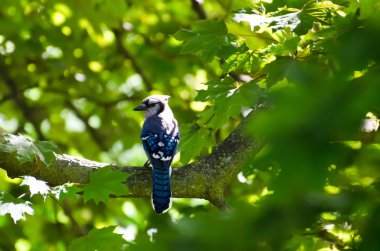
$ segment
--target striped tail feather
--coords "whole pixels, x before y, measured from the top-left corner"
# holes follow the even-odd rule
[[[153,174],[153,181],[152,198],[152,202],[154,210],[158,213],[164,213],[169,209],[170,209],[172,201],[171,195],[170,179],[170,175],[171,167],[167,168],[162,166],[153,166],[152,172]]]

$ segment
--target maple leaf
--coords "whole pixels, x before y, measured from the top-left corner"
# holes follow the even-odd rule
[[[104,167],[91,174],[90,175],[90,183],[86,184],[84,188],[84,192],[83,196],[85,201],[92,199],[98,204],[100,201],[107,202],[110,194],[117,195],[122,195],[128,193],[128,189],[123,183],[130,174],[125,173],[120,170],[113,170],[108,167]]]
[[[90,251],[94,250],[101,251],[118,250],[122,250],[122,246],[127,243],[126,242],[121,235],[113,232],[116,227],[107,227],[99,229],[92,229],[88,234],[88,235],[74,240],[71,244],[68,250],[83,251]]]

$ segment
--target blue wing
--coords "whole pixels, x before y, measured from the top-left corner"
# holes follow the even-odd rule
[[[171,164],[177,149],[180,136],[179,133],[173,135],[167,134],[158,134],[150,132],[142,132],[141,137],[143,144],[144,149],[152,166],[153,189],[152,194],[152,201],[154,209],[158,213],[162,213],[170,208],[171,200],[171,188],[170,186]]]
[[[179,139],[179,133],[172,135],[165,134],[161,135],[149,132],[146,132],[141,134],[142,143],[145,151],[149,160],[153,163],[157,163],[157,165],[162,165],[168,168],[172,162],[173,158],[177,151]]]

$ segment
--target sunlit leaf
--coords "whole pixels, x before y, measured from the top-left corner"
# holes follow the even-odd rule
[[[34,177],[30,176],[23,176],[23,180],[21,184],[19,185],[24,186],[28,186],[30,191],[31,195],[32,196],[36,194],[41,194],[46,200],[46,197],[49,193],[51,189],[50,188],[45,181],[38,180]]]
[[[261,26],[261,25],[265,24],[272,27],[275,30],[279,29],[283,29],[286,26],[290,27],[291,30],[295,30],[297,27],[301,22],[299,18],[300,11],[296,12],[278,16],[272,17],[268,17],[264,15],[255,14],[237,13],[235,15],[233,19],[234,21],[239,22],[248,22],[250,26],[252,31],[254,31],[255,27]]]
[[[242,50],[241,48],[242,54],[241,52],[234,54],[230,55],[230,57],[228,57],[226,61],[223,65],[223,71],[224,73],[235,72],[239,72],[243,73],[254,74],[261,69],[262,59],[251,53],[247,53],[247,49],[243,48]]]
[[[200,117],[198,123],[202,125],[205,123],[209,128],[217,129],[226,124],[229,118],[232,117],[238,119],[241,111],[243,107],[252,107],[259,98],[263,96],[263,90],[257,86],[256,82],[254,81],[242,84],[230,77],[227,77],[221,80],[214,80],[207,83],[208,89],[198,91],[198,95],[196,96],[196,100],[203,101],[213,101],[213,107],[199,115]]]
[[[53,143],[45,141],[36,141],[34,142],[27,138],[21,135],[17,136],[11,134],[7,134],[3,136],[4,142],[0,143],[0,151],[10,153],[15,152],[18,159],[23,163],[29,162],[33,162],[37,156],[43,163],[48,164],[52,163],[55,159],[54,151],[55,152],[57,151],[57,147]]]
[[[33,215],[34,211],[32,207],[30,207],[31,202],[27,201],[24,201],[20,199],[16,199],[10,195],[6,193],[2,192],[0,196],[0,215],[10,214],[10,215],[16,224],[20,219],[25,219],[26,214]]]
[[[283,8],[277,12],[271,13],[269,15],[261,13],[254,11],[247,12],[247,10],[243,10],[235,14],[233,20],[237,22],[248,22],[252,31],[256,28],[266,26],[271,27],[274,31],[282,29],[289,27],[291,31],[295,31],[298,35],[302,35],[307,33],[311,29],[314,22],[317,22],[325,24],[328,23],[328,18],[331,17],[331,10],[337,10],[342,7],[335,4],[330,1],[309,1],[302,9],[288,8]],[[283,14],[284,11],[289,13]]]
[[[50,192],[55,196],[55,198],[61,201],[66,198],[69,198],[74,199],[77,197],[77,193],[81,192],[83,189],[80,188],[76,185],[72,183],[68,183],[66,184],[52,188]]]
[[[264,71],[269,75],[266,79],[267,86],[268,88],[292,74],[296,74],[296,73],[292,67],[295,62],[292,58],[288,57],[279,57],[277,60],[272,62],[264,67],[263,71]]]

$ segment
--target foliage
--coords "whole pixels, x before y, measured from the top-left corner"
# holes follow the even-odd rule
[[[50,142],[44,141],[38,141],[38,140],[34,142],[21,135],[15,136],[11,134],[6,134],[8,135],[4,135],[4,141],[0,145],[0,152],[16,153],[16,157],[23,163],[32,162],[37,158],[41,161],[46,164],[50,164],[54,159],[55,161],[54,152],[58,150],[55,145]]]
[[[11,214],[0,218],[0,250],[147,250],[190,249],[205,250],[222,249],[245,250],[380,250],[378,235],[380,230],[379,179],[380,141],[376,134],[362,135],[359,131],[366,115],[378,123],[380,105],[378,96],[379,70],[379,2],[370,0],[302,1],[205,1],[204,5],[197,5],[197,1],[74,1],[0,1],[0,126],[11,133],[2,136],[0,151],[11,153],[23,163],[38,161],[48,165],[55,160],[56,144],[63,152],[100,161],[142,166],[146,160],[138,137],[143,117],[131,110],[146,96],[155,93],[171,94],[170,104],[181,125],[180,152],[173,165],[186,164],[210,153],[255,106],[264,102],[272,107],[255,117],[247,126],[247,133],[268,143],[261,151],[248,159],[227,192],[231,212],[220,212],[207,202],[194,199],[176,199],[168,214],[156,216],[151,208],[149,199],[121,198],[109,199],[109,195],[122,195],[127,192],[122,184],[127,174],[106,168],[92,174],[90,183],[82,188],[72,184],[52,188],[32,177],[24,177],[23,181],[8,178],[5,172],[0,172],[0,215]],[[30,194],[30,200],[21,199],[26,194]],[[29,135],[30,139],[14,133]],[[203,10],[208,19],[203,20]]]
[[[20,219],[25,219],[25,214],[28,214],[33,215],[34,211],[32,210],[34,209],[30,207],[30,202],[14,198],[12,195],[8,194],[9,193],[2,192],[0,200],[0,215],[10,214],[16,224]]]
[[[106,251],[111,249],[118,250],[122,250],[125,240],[119,235],[113,233],[115,227],[106,227],[108,228],[97,229],[93,229],[89,232],[87,236],[79,238],[72,242],[71,247],[70,245],[70,250],[84,251],[93,250]]]
[[[84,190],[83,197],[86,202],[90,199],[93,199],[97,205],[101,201],[106,203],[110,194],[117,195],[125,195],[128,191],[126,187],[122,184],[128,176],[128,174],[118,170],[113,171],[112,169],[105,167],[91,174],[90,175],[90,183],[85,185]]]
[[[49,193],[50,189],[46,182],[39,180],[31,176],[26,176],[22,177],[24,178],[20,185],[21,186],[23,185],[28,186],[30,191],[31,197],[35,194],[40,194],[45,198],[47,197],[45,196]]]

